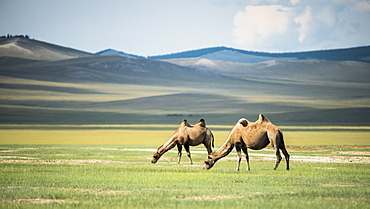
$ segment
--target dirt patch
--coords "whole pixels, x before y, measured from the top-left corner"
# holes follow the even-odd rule
[[[17,152],[25,150],[34,150],[37,148],[18,148],[14,150],[9,149],[0,151],[0,152],[4,152],[8,153]]]
[[[313,162],[326,163],[355,163],[370,164],[370,157],[358,155],[356,156],[350,156],[349,152],[344,152],[348,154],[347,155],[347,156],[340,155],[336,155],[336,153],[333,154],[335,155],[327,156],[299,156],[291,155],[290,157],[290,161],[295,162],[308,162],[315,163]],[[275,155],[267,154],[249,154],[250,158],[250,161],[257,160],[272,161],[276,161],[276,157]],[[225,157],[220,160],[220,161],[225,160],[229,160],[236,161],[238,157]],[[356,153],[351,155],[354,155],[361,153],[359,152],[354,152]],[[244,155],[242,159],[246,159],[244,157]],[[360,152],[363,153],[367,153],[365,152]],[[340,154],[342,153],[337,153]]]
[[[355,163],[370,164],[370,157],[354,156],[294,156],[290,158],[292,161],[301,162],[313,162],[332,163]]]
[[[192,200],[213,200],[226,199],[243,198],[244,196],[227,195],[201,195],[203,196],[198,196],[180,197],[173,197],[173,199]]]
[[[370,156],[370,152],[362,151],[340,151],[336,152],[336,154],[351,155],[362,155],[366,156],[364,155]]]
[[[289,153],[289,150],[327,150],[340,149],[338,150],[345,149],[369,149],[370,147],[370,146],[366,145],[361,146],[355,145],[343,145],[339,146],[335,145],[302,145],[300,146],[286,146],[286,148],[288,151]]]
[[[334,147],[328,146],[319,146],[315,147],[307,147],[310,149],[317,150],[324,149],[332,153],[318,154],[311,156],[302,156],[291,154],[291,162],[308,162],[313,163],[317,162],[328,163],[355,163],[370,164],[370,153],[368,150],[369,146],[338,146]],[[152,159],[148,156],[143,156],[140,158],[145,158],[148,162],[130,162],[109,160],[91,159],[85,159],[77,160],[72,159],[50,160],[36,160],[38,158],[14,156],[0,156],[0,163],[39,163],[62,164],[143,164],[147,163]],[[276,161],[276,157],[271,149],[265,149],[265,151],[271,151],[272,154],[249,153],[250,160]],[[135,152],[139,151],[142,152],[152,152],[156,149],[129,149],[101,148],[97,148],[104,150],[118,150],[126,152],[132,151]],[[163,164],[167,163],[171,164],[175,163],[175,157],[162,156],[159,162]],[[220,160],[228,160],[237,161],[236,153],[231,153],[226,157],[225,157]],[[3,150],[2,153],[16,152],[27,149],[36,149],[34,148],[20,148],[15,150]],[[366,150],[350,151],[341,151],[342,148],[362,149],[366,148]],[[194,153],[207,154],[207,151],[193,151]],[[182,161],[185,166],[187,161],[187,160],[183,157]],[[56,156],[61,155],[59,156],[70,155],[68,154],[55,154]],[[115,158],[118,156],[108,155],[109,158]],[[177,153],[177,151],[170,150],[169,152]],[[336,150],[330,150],[327,148],[336,148]],[[93,149],[91,148],[83,148],[86,149]]]
[[[312,162],[333,163],[359,163],[370,164],[370,157],[367,157],[367,155],[370,155],[370,152],[364,151],[351,151],[343,152],[339,151],[332,154],[328,154],[331,156],[301,156],[291,155],[290,160],[294,162]],[[276,161],[276,156],[273,154],[269,154],[249,153],[250,160],[256,159],[257,160]],[[236,153],[231,153],[230,155],[221,159],[222,160],[236,160]],[[152,149],[120,149],[123,151],[152,151]],[[356,148],[361,149],[369,147],[364,146],[338,146],[341,148]],[[198,151],[196,153],[207,154],[207,151]],[[319,146],[319,148],[325,149],[331,146]],[[271,149],[263,149],[268,151],[275,152]],[[169,160],[162,156],[161,160]],[[342,156],[343,154],[348,156]],[[356,156],[350,156],[354,154]],[[309,148],[313,149],[312,147]],[[244,155],[243,158],[244,160]]]

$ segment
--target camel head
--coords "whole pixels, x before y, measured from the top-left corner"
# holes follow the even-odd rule
[[[153,157],[151,163],[155,164],[161,156],[162,155],[157,152],[156,151],[153,155]]]
[[[205,164],[203,168],[204,170],[208,170],[212,168],[216,162],[214,160],[212,155],[211,153],[205,161]]]
[[[163,146],[160,146],[156,152],[153,154],[153,157],[151,163],[155,164],[163,154],[159,153],[158,150],[161,150],[159,149]]]

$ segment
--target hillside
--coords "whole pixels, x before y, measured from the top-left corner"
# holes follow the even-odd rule
[[[90,55],[68,59],[52,60],[39,60],[22,58],[23,52],[16,56],[0,56],[0,124],[142,124],[148,123],[177,124],[184,118],[188,118],[191,123],[205,117],[207,124],[231,125],[241,117],[256,121],[258,113],[263,113],[275,123],[281,125],[370,125],[370,63],[355,61],[297,60],[278,60],[255,63],[239,63],[199,58],[189,58],[162,60],[145,59],[125,56],[104,56]],[[39,42],[28,40],[28,50],[37,55]],[[55,51],[64,47],[51,47]],[[67,51],[76,52],[72,49]]]
[[[97,82],[97,83],[149,85],[172,86],[182,86],[179,82],[184,81],[188,83],[197,82],[202,82],[207,79],[207,83],[216,83],[223,80],[211,72],[208,73],[191,68],[181,66],[166,62],[153,60],[115,56],[91,56],[80,58],[54,61],[24,62],[27,64],[9,65],[4,65],[0,66],[0,76],[5,76],[12,77],[45,81],[62,82],[72,82],[76,83],[83,82]],[[0,59],[0,64],[7,63],[11,63],[12,58],[6,57]],[[18,57],[13,59],[19,60]]]
[[[255,63],[274,60],[288,60],[292,61],[297,60],[315,60],[338,61],[353,61],[370,62],[370,46],[366,46],[362,47],[359,47],[343,49],[338,49],[315,51],[302,52],[282,53],[276,53],[256,52],[237,49],[225,47],[216,47],[194,50],[184,52],[169,54],[167,55],[151,56],[147,58],[151,59],[170,59],[193,58],[204,58],[208,59],[241,63]]]
[[[93,54],[77,50],[48,43],[26,38],[13,37],[11,38],[0,38],[0,57],[5,57],[3,56],[28,59],[39,60],[58,60],[74,58],[81,57],[92,56]]]
[[[136,58],[146,58],[141,56],[140,56],[127,53],[120,51],[119,51],[112,49],[105,49],[107,50],[103,50],[96,53],[98,55],[115,56],[131,57]]]

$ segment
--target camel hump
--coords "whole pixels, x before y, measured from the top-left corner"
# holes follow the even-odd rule
[[[248,125],[249,121],[247,119],[243,118],[241,118],[240,120],[239,118],[238,124],[239,122],[242,126],[243,124],[243,127],[246,127]]]
[[[200,119],[196,124],[197,124],[203,127],[206,127],[206,124],[204,119]]]
[[[266,122],[270,123],[270,120],[265,117],[264,115],[260,114],[259,113],[258,120],[257,122],[262,123],[262,122]]]
[[[187,126],[191,125],[187,122],[187,119],[183,119],[182,123],[180,124],[182,125]]]

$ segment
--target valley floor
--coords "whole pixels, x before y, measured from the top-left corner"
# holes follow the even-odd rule
[[[202,147],[193,148],[193,165],[189,164],[185,154],[180,165],[176,163],[177,155],[175,151],[164,154],[157,164],[150,164],[152,155],[157,146],[138,144],[127,145],[81,144],[68,145],[58,144],[31,145],[23,144],[14,145],[2,144],[0,148],[0,208],[143,208],[273,208],[367,208],[369,204],[370,185],[369,170],[370,146],[332,146],[316,145],[288,146],[287,148],[292,157],[290,170],[286,172],[284,160],[277,170],[273,172],[274,158],[270,149],[250,152],[251,170],[245,171],[244,159],[240,172],[235,171],[236,163],[235,151],[215,164],[211,170],[202,170],[203,162],[207,155]]]

